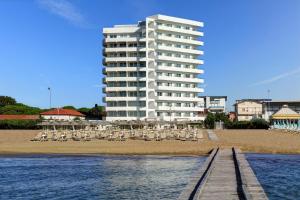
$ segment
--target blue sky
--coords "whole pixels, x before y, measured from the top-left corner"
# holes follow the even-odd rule
[[[102,104],[101,75],[102,28],[111,26],[115,24],[132,24],[149,16],[157,13],[202,21],[206,24],[203,30],[205,35],[202,39],[205,43],[203,49],[206,53],[203,57],[205,74],[201,77],[205,78],[205,95],[227,95],[229,99],[229,107],[237,98],[267,98],[267,90],[270,89],[270,97],[274,99],[300,99],[300,1],[296,0],[203,0],[113,0],[91,0],[87,1],[79,0],[68,1],[64,0],[0,0],[0,95],[7,95],[15,97],[19,101],[33,106],[48,107],[49,103],[48,89],[49,85],[53,91],[53,106],[73,105],[79,107],[92,107],[95,103]]]

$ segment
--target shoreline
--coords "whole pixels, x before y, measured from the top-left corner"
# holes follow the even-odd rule
[[[0,130],[0,156],[33,155],[46,155],[95,156],[151,156],[207,156],[212,149],[217,147],[224,148],[230,148],[234,146],[241,149],[244,153],[267,154],[291,154],[300,155],[300,134],[295,134],[277,131],[263,130],[214,130],[218,138],[217,142],[209,139],[206,130],[202,130],[204,138],[197,142],[172,140],[153,141],[130,140],[119,142],[121,141],[94,140],[86,142],[80,141],[55,142],[51,141],[43,142],[34,142],[30,141],[40,130]]]

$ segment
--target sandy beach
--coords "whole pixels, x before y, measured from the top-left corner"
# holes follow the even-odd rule
[[[80,141],[55,142],[51,141],[45,142],[34,142],[30,141],[38,132],[38,130],[0,130],[0,154],[84,154],[127,154],[164,155],[202,155],[206,154],[216,147],[229,148],[233,146],[241,148],[242,151],[256,153],[271,153],[294,154],[300,154],[300,134],[295,134],[277,131],[259,130],[216,130],[215,132],[219,139],[218,141],[212,141],[208,138],[207,131],[203,129],[204,139],[198,142],[186,141],[186,142],[174,140],[154,141],[129,140],[121,142],[117,141],[95,140],[86,142]]]

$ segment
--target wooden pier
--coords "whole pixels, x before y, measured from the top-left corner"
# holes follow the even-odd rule
[[[190,181],[185,190],[181,194],[177,200],[232,200],[238,199],[241,200],[264,200],[268,199],[244,155],[239,149],[231,148],[233,149],[214,149],[210,154],[203,166],[198,170]]]

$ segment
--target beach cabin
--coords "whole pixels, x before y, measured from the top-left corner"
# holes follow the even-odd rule
[[[53,120],[68,121],[72,121],[75,119],[83,120],[85,119],[85,115],[77,111],[72,109],[67,109],[57,108],[44,112],[40,113],[41,117],[45,120]]]
[[[284,105],[281,109],[274,114],[273,114],[271,118],[272,120],[272,128],[278,129],[282,129],[296,131],[300,131],[300,114],[288,107],[288,105]]]

